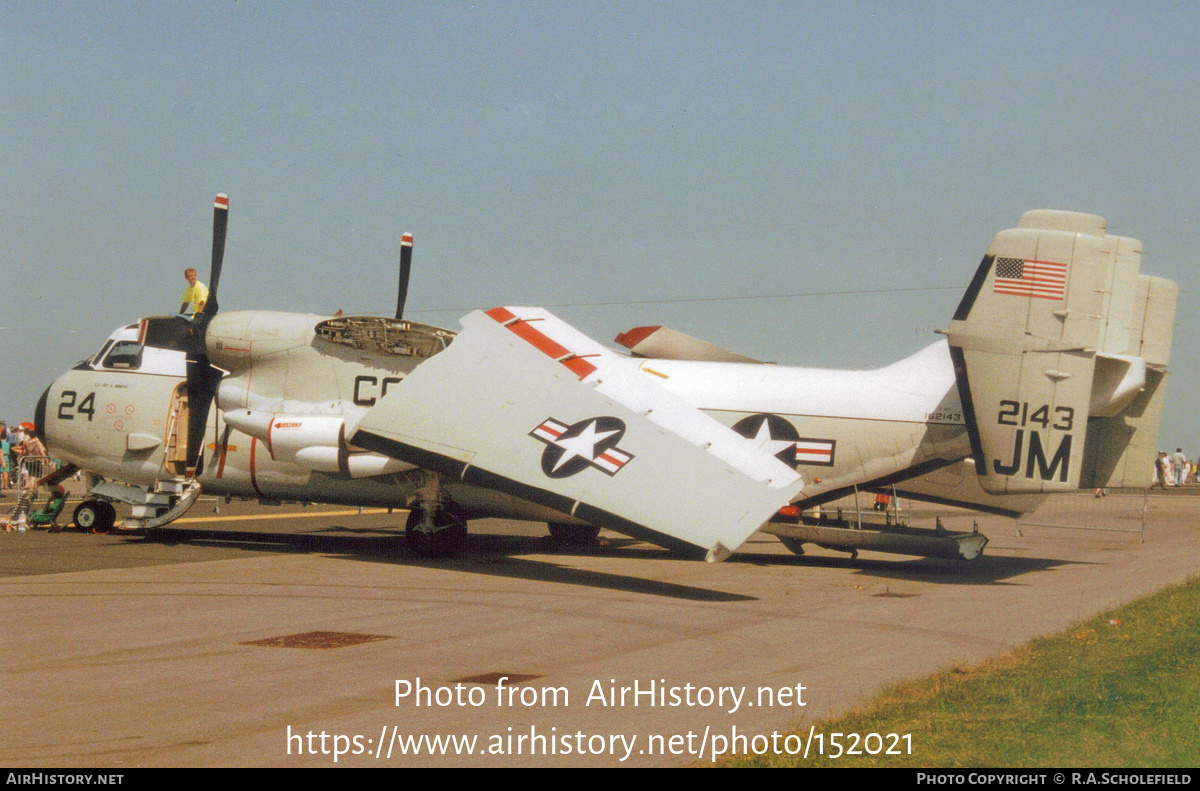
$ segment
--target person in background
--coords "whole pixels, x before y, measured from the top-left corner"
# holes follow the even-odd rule
[[[44,457],[48,455],[46,447],[38,437],[35,430],[29,429],[25,431],[25,438],[23,442],[20,455],[24,458],[33,458]],[[27,487],[34,488],[41,473],[41,466],[39,462],[35,461],[32,466],[26,465],[21,471],[24,477],[16,484],[22,488]]]
[[[10,488],[10,449],[7,429],[4,423],[0,421],[0,496],[3,496],[2,492]]]
[[[36,431],[30,429],[27,433],[24,443],[25,451],[24,455],[32,457],[43,456],[47,456],[48,452],[44,444],[37,435]]]
[[[1154,486],[1165,490],[1169,460],[1165,451],[1159,451],[1158,455],[1155,461],[1155,482]]]
[[[15,425],[9,432],[8,440],[9,442],[9,459],[10,481],[12,485],[17,485],[16,479],[19,472],[20,457],[23,453],[23,445],[25,438],[22,432],[20,425]]]

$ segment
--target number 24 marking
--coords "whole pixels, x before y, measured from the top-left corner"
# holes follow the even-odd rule
[[[77,414],[86,415],[89,422],[94,418],[94,392],[88,393],[76,407],[77,392],[72,390],[67,390],[62,392],[62,398],[58,410],[58,418],[62,420],[73,420],[74,416],[70,411],[73,407]]]

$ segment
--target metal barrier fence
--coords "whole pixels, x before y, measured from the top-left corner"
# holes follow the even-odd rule
[[[1144,544],[1149,488],[1073,492],[1053,495],[1034,511],[1021,517],[1017,522],[1018,536],[1022,527],[1045,527],[1110,532],[1137,533]]]
[[[883,513],[875,510],[876,494],[863,491],[820,506],[820,514],[826,517],[840,517],[851,523],[901,522],[914,527],[930,528],[941,527],[947,530],[962,532],[981,530],[1014,529],[1019,536],[1023,528],[1058,528],[1136,534],[1144,541],[1150,492],[1146,488],[1108,489],[1099,496],[1091,490],[1051,495],[1034,511],[1015,518],[987,514],[965,508],[915,501],[903,496],[890,498]]]
[[[29,481],[35,481],[57,470],[59,466],[56,460],[49,456],[25,456],[19,458],[19,468],[16,481],[17,489],[24,489]]]

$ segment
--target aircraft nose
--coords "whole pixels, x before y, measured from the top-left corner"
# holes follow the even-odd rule
[[[48,397],[50,390],[53,385],[46,388],[37,403],[35,411],[34,421],[36,433],[43,443],[50,447],[51,441],[45,430],[46,422],[45,420]]]

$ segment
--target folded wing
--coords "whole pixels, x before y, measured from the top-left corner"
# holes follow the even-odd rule
[[[534,308],[498,308],[470,314],[462,320],[463,329],[449,348],[420,365],[366,414],[348,438],[352,443],[472,484],[500,490],[607,528],[673,548],[700,547],[712,561],[725,558],[799,492],[803,484],[796,472],[704,413],[655,384],[648,375],[546,311]]]

